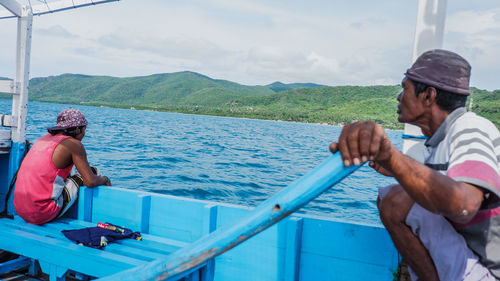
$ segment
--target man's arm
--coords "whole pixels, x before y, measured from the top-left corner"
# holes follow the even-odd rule
[[[72,160],[83,180],[85,186],[89,187],[93,187],[101,185],[111,185],[108,177],[95,175],[92,171],[88,162],[85,148],[81,142],[72,138],[70,138],[66,141],[65,139],[64,144],[70,151]]]
[[[444,216],[455,222],[462,223],[467,223],[475,216],[481,205],[483,198],[483,191],[479,188],[470,184],[456,181],[420,163],[396,150],[392,157],[385,163],[381,163],[381,165],[388,168],[410,196],[412,198],[423,207],[430,211]]]
[[[483,191],[474,185],[456,181],[429,168],[398,151],[390,141],[381,126],[370,121],[368,122],[358,122],[345,126],[338,141],[330,144],[330,150],[335,151],[339,150],[346,166],[353,164],[357,165],[368,160],[372,160],[391,173],[406,191],[412,199],[430,211],[444,216],[455,222],[464,223],[470,221],[478,211],[483,199]]]

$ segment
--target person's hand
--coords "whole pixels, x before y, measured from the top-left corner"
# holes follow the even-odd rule
[[[369,160],[377,162],[381,165],[389,160],[393,151],[395,148],[390,141],[382,127],[372,121],[362,122],[358,122],[360,121],[344,126],[338,141],[330,143],[330,151],[335,152],[340,151],[345,166],[358,165]]]
[[[394,177],[394,175],[390,171],[386,169],[376,162],[372,161],[370,161],[368,165],[372,168],[377,172],[382,175],[389,177]]]
[[[106,176],[105,177],[107,180],[105,183],[106,186],[112,186],[110,179]]]

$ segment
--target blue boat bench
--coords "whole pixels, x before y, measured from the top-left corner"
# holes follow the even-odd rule
[[[43,272],[49,275],[51,281],[64,280],[67,273],[76,274],[82,280],[89,276],[98,278],[138,266],[167,255],[195,241],[219,228],[229,225],[251,212],[250,208],[154,193],[150,193],[115,187],[82,188],[79,193],[79,200],[64,218],[40,226],[30,225],[17,217],[13,220],[0,218],[0,249],[17,253],[27,258],[18,260],[18,265],[29,266],[35,259]],[[270,280],[276,281],[301,280],[339,280],[343,281],[360,280],[392,280],[394,271],[397,267],[399,257],[385,229],[375,225],[365,225],[300,214],[294,214],[237,247],[187,273],[170,280],[192,280],[241,281]],[[60,230],[94,226],[99,222],[108,222],[138,231],[144,236],[142,241],[130,239],[117,241],[100,250],[78,245],[64,237]],[[3,268],[12,268],[12,265],[0,265],[0,275]]]
[[[150,228],[155,228],[155,222],[151,221],[152,206],[159,211],[165,207],[159,202],[154,202],[150,196],[130,191],[123,192],[113,188],[91,188],[81,187],[79,200],[64,217],[42,225],[34,225],[26,223],[23,219],[17,216],[13,219],[5,218],[0,219],[0,249],[21,255],[19,259],[0,265],[0,275],[8,270],[17,267],[29,267],[32,274],[36,274],[40,270],[44,273],[49,275],[50,281],[65,281],[67,274],[71,274],[78,279],[87,280],[106,276],[147,263],[166,256],[178,249],[187,245],[204,233],[195,233],[181,224],[169,229],[175,233],[168,238],[158,235],[148,234]],[[141,232],[143,240],[127,239],[114,241],[101,250],[79,245],[65,237],[61,231],[96,226],[96,222],[109,222]],[[186,281],[213,280],[213,260],[172,279]],[[210,231],[211,225],[199,218],[199,212],[195,212],[196,218],[194,222],[198,221],[205,226],[206,232]],[[157,223],[164,219],[160,214]],[[202,206],[210,212],[210,206]],[[183,239],[176,239],[175,234]],[[168,222],[163,225],[168,227]]]

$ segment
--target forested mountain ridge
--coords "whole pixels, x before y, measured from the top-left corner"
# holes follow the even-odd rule
[[[373,120],[389,128],[403,128],[397,121],[397,96],[402,88],[398,86],[327,86],[310,83],[300,83],[286,84],[278,82],[263,86],[247,86],[225,80],[212,79],[197,72],[182,72],[123,78],[104,76],[94,76],[75,74],[68,74],[30,79],[30,100],[49,102],[130,108],[158,110],[189,113],[306,122],[337,124],[347,123],[356,120]],[[489,91],[472,88],[472,111],[491,119],[496,125],[500,127],[500,90]]]
[[[52,76],[44,78],[33,78],[30,82],[30,96],[33,100],[53,102],[63,102],[96,105],[96,104],[122,107],[139,106],[152,108],[173,105],[201,105],[212,106],[222,104],[229,100],[248,95],[267,95],[275,92],[264,86],[245,86],[229,81],[212,79],[206,76],[192,72],[180,72],[167,74],[156,74],[148,76],[121,78],[105,76],[92,76],[73,74],[65,74],[58,76]]]

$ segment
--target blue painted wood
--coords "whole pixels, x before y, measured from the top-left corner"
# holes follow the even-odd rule
[[[209,232],[206,228],[210,225],[205,226],[208,222],[206,218],[210,212],[215,212],[216,210],[212,208],[205,208],[206,202],[198,200],[188,199],[179,200],[175,197],[164,195],[156,195],[151,198],[151,204],[149,233],[157,236],[166,237],[175,240],[190,243],[200,238]]]
[[[325,161],[312,171],[300,179],[267,200],[243,218],[234,224],[218,229],[210,235],[198,240],[189,246],[182,249],[167,257],[136,268],[119,273],[101,280],[164,280],[175,276],[225,252],[236,246],[273,225],[313,199],[358,168],[359,166],[344,167],[340,154],[336,153]]]
[[[21,143],[13,142],[12,145],[10,152],[9,166],[8,173],[8,181],[10,182],[20,165],[26,150],[26,146],[25,143]]]
[[[281,281],[284,276],[284,269],[286,260],[285,253],[285,247],[280,247],[276,244],[281,244],[286,239],[279,239],[281,233],[278,230],[278,226],[269,227],[265,232],[251,238],[239,246],[215,258],[215,280],[233,280],[237,276],[239,281],[266,280]],[[271,240],[280,241],[274,244],[265,238],[271,236]],[[278,224],[283,224],[283,221]],[[260,236],[266,234],[266,236]]]
[[[76,278],[77,279],[83,281],[88,281],[90,280],[89,276],[81,274],[77,272],[75,273],[74,274]]]
[[[149,224],[151,205],[151,195],[145,194],[141,194],[140,196],[139,194],[140,201],[139,206],[140,212],[138,212],[138,216],[139,226],[140,226],[139,231],[142,233],[149,233]]]
[[[131,247],[137,247],[143,249],[147,249],[148,251],[160,253],[166,255],[171,253],[187,245],[187,243],[163,237],[141,233],[143,240],[139,241],[131,239],[121,240],[113,242],[119,244],[127,245]],[[49,228],[53,231],[59,231],[65,229],[74,229],[97,226],[95,223],[69,219],[65,217],[54,222],[40,226]]]
[[[203,226],[202,226],[204,235],[205,234],[210,233],[216,230],[217,224],[217,212],[218,208],[217,205],[211,204],[204,206],[205,210],[203,214]]]
[[[90,188],[83,186],[79,188],[78,208],[77,206],[78,210],[77,218],[80,220],[87,221],[91,221],[92,217],[93,195],[94,188]]]
[[[6,199],[11,180],[18,169],[20,164],[22,160],[27,146],[23,143],[19,143],[13,142],[9,154],[0,154],[0,171],[2,171],[0,174],[0,211],[4,211],[4,203]],[[15,214],[15,210],[12,201],[13,197],[11,193],[7,208],[9,214]]]
[[[200,277],[201,280],[206,281],[213,281],[215,277],[214,267],[215,265],[215,261],[212,259],[206,263],[206,266],[201,268],[199,271]]]
[[[148,237],[143,238],[143,241],[139,241],[132,239],[120,240],[116,241],[104,248],[104,251],[118,255],[135,259],[142,261],[148,262],[155,259],[163,257],[171,253],[180,247],[166,247],[161,242],[153,241]],[[8,228],[14,229],[18,229],[36,234],[61,240],[66,242],[73,243],[64,236],[61,231],[71,229],[78,229],[86,227],[95,226],[93,223],[88,223],[78,224],[73,221],[70,223],[54,222],[38,226],[25,223],[17,217],[17,221],[5,221],[2,225]]]
[[[319,220],[308,218],[304,218],[304,226],[302,248],[302,252],[314,253],[321,255],[326,255],[354,261],[361,263],[366,263],[383,266],[389,265],[393,261],[397,260],[397,256],[392,245],[391,240],[385,229],[378,226],[370,225],[365,225],[347,222],[323,220]],[[365,250],[370,248],[370,251]]]
[[[40,264],[45,263],[57,265],[63,268],[70,268],[76,271],[98,277],[105,276],[146,263],[143,261],[119,255],[112,253],[74,244],[74,242],[31,232],[27,230],[12,228],[3,223],[4,219],[0,219],[0,248],[9,251],[40,260]]]
[[[0,202],[5,202],[5,197],[8,191],[9,185],[8,177],[9,161],[9,155],[11,154],[0,154]],[[0,204],[0,213],[4,208],[4,204]]]
[[[204,206],[205,210],[203,220],[203,233],[208,234],[216,230],[217,224],[217,216],[218,206],[213,204],[209,204]],[[212,259],[205,264],[205,267],[197,272],[197,276],[202,280],[206,281],[207,280],[213,280],[215,273],[215,261]]]
[[[17,257],[19,258],[2,263],[0,263],[0,274],[3,274],[8,273],[12,271],[19,270],[24,268],[28,268],[31,264],[31,259],[24,257]]]
[[[296,232],[298,226],[296,222],[302,219],[295,215],[280,222],[235,248],[215,258],[215,280],[219,281],[232,280],[237,276],[239,281],[268,280],[278,281],[283,280],[291,280],[286,278],[287,270],[298,271],[298,268],[294,269],[288,268],[291,264],[292,259],[288,256],[290,243],[293,238],[292,230]],[[219,208],[219,218],[221,225],[230,224],[239,219],[251,210],[240,208],[233,206],[224,206]]]
[[[201,279],[200,276],[200,270],[201,272],[205,269],[204,265],[202,265],[197,267],[196,267],[189,271],[187,271],[175,277],[172,281],[180,280],[182,281],[197,280],[201,280],[205,281],[207,279]],[[207,281],[211,281],[213,280],[209,280]]]
[[[32,225],[25,222],[20,218],[16,216],[14,220],[6,219],[0,219],[0,237],[2,237],[0,248],[39,259],[44,272],[49,273],[51,280],[63,280],[65,272],[70,269],[87,275],[99,277],[157,259],[169,254],[185,245],[185,243],[161,237],[145,234],[142,241],[130,239],[117,241],[108,245],[103,251],[78,245],[64,237],[60,230],[82,228],[96,225],[95,223],[77,220],[69,218],[64,218],[42,225]],[[207,224],[207,232],[214,226]],[[211,206],[208,210],[216,210],[216,206]],[[202,265],[195,270],[199,271],[206,265]],[[3,235],[5,231],[12,235]],[[214,220],[207,216],[209,222]],[[203,209],[205,204],[199,204]],[[186,275],[192,274],[190,270]]]
[[[40,266],[39,261],[32,259],[31,258],[31,263],[29,268],[28,270],[28,274],[32,276],[37,276],[41,273],[41,269]]]
[[[234,225],[240,221],[244,217],[251,213],[252,209],[243,207],[236,208],[236,206],[219,206],[218,211],[218,229],[221,228],[226,227],[229,225]],[[281,249],[284,249],[286,245],[286,239],[280,239],[278,231],[278,226],[287,222],[279,222],[278,224],[271,227],[265,231],[260,233],[258,237],[254,237],[240,247],[244,247],[248,243],[256,243],[252,241],[258,241],[259,247],[273,248],[277,247]],[[237,248],[225,254],[230,253],[239,249]]]
[[[239,281],[268,280],[297,280],[297,274],[300,280],[320,279],[325,280],[391,280],[392,272],[397,264],[397,254],[385,230],[379,226],[359,225],[301,215],[294,215],[252,238],[242,245],[197,268],[198,273],[189,272],[176,278],[191,276],[205,280],[235,280],[235,275]],[[89,222],[69,218],[65,218],[40,226],[30,225],[16,221],[9,223],[0,221],[0,229],[18,230],[66,242],[59,230],[96,226],[96,221],[92,222],[93,205],[99,204],[99,217],[112,222],[117,213],[112,210],[109,214],[105,211],[106,207],[117,208],[121,205],[125,216],[134,219],[142,229],[148,228],[152,234],[143,233],[144,241],[122,240],[108,246],[104,252],[114,255],[116,262],[111,258],[111,264],[124,259],[133,259],[143,264],[154,259],[162,259],[215,229],[239,224],[244,217],[249,215],[252,211],[238,206],[224,205],[198,200],[133,191],[114,187],[101,187],[94,189],[82,187],[79,204],[90,204],[91,208],[83,209],[78,205],[77,215],[67,215],[74,218],[90,218]],[[65,269],[73,269],[72,264],[86,263],[97,264],[92,254],[82,253],[77,250],[65,252],[60,261],[41,261],[45,264],[53,264]],[[36,238],[26,236],[19,239],[19,246],[23,238],[28,240],[26,247],[39,249],[35,256],[39,258],[52,253],[57,246],[40,247],[30,243]],[[125,203],[109,206],[107,198],[125,199]],[[303,232],[297,231],[296,221],[302,221]],[[22,252],[26,250],[20,246],[18,250]],[[334,245],[340,243],[346,246],[342,247]],[[94,276],[102,277],[107,275],[103,274]],[[358,272],[360,268],[364,268],[363,272]],[[6,235],[5,240],[12,239]],[[93,196],[100,199],[94,201]],[[103,270],[97,266],[95,270]],[[45,244],[43,238],[40,243]],[[91,271],[86,273],[92,275]]]
[[[286,226],[286,244],[285,253],[284,280],[297,281],[299,280],[300,258],[301,250],[301,246],[303,226],[303,219],[298,217],[290,217]]]
[[[142,222],[137,219],[142,217],[142,210],[143,198],[139,195],[144,194],[138,191],[128,190],[125,192],[121,189],[114,187],[104,187],[94,188],[93,192],[92,207],[92,217],[91,221],[95,223],[100,222],[109,222],[117,225],[124,226],[131,229],[138,230],[142,227]]]
[[[303,234],[300,264],[300,280],[392,280],[392,272],[396,269],[398,262],[397,253],[388,234],[384,228],[377,226],[364,225],[344,222],[304,218]]]
[[[83,227],[87,227],[94,224],[85,222],[75,223],[75,220],[66,219],[38,226],[25,223],[20,218],[16,217],[16,221],[7,219],[0,220],[0,236],[11,245],[11,250],[0,241],[0,248],[13,251],[21,254],[35,257],[42,260],[42,262],[45,266],[45,272],[50,271],[52,265],[64,266],[60,268],[69,268],[94,276],[110,275],[109,268],[106,273],[98,273],[107,271],[103,267],[115,268],[119,266],[114,272],[135,266],[141,262],[145,262],[162,257],[171,252],[163,251],[159,250],[164,247],[161,243],[162,237],[155,240],[150,239],[151,235],[146,235],[143,241],[131,240],[122,240],[107,246],[104,251],[89,248],[77,245],[73,242],[65,238],[60,231],[64,229],[70,229]],[[2,236],[3,230],[18,234],[11,236]],[[122,265],[132,258],[135,262],[124,267]],[[61,259],[51,259],[55,252]],[[13,242],[14,237],[17,240]],[[48,262],[43,262],[48,259]]]
[[[68,268],[62,267],[55,264],[43,264],[41,268],[48,267],[46,272],[49,272],[49,280],[52,281],[64,281],[66,280],[65,276],[66,272],[67,274]]]

